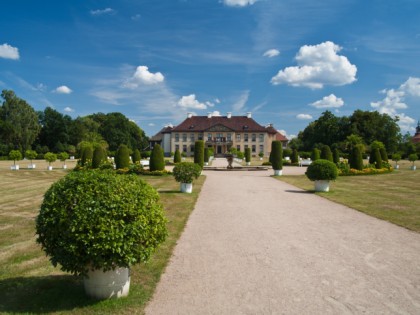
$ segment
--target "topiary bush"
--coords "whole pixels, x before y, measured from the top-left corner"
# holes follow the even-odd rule
[[[156,144],[153,149],[151,155],[150,159],[149,166],[150,171],[160,171],[164,170],[165,166],[164,158],[164,154],[162,149],[160,145],[158,144]]]
[[[195,142],[194,151],[194,163],[198,164],[202,169],[204,165],[204,142],[203,140],[199,140]]]
[[[36,158],[38,155],[38,153],[36,151],[32,150],[26,150],[25,153],[25,157],[31,161],[31,164],[33,164],[32,160]]]
[[[373,159],[371,164],[374,164],[377,169],[381,169],[382,167],[382,158],[380,153],[380,149],[379,148],[375,148],[373,151]]]
[[[237,151],[236,156],[237,158],[242,160],[243,158],[244,160],[244,153],[240,151]]]
[[[298,160],[299,158],[297,149],[293,149],[291,157],[291,162],[294,163],[298,163]]]
[[[320,150],[316,148],[315,147],[312,151],[311,155],[311,159],[312,161],[316,161],[316,160],[320,159]]]
[[[105,160],[105,153],[102,147],[102,146],[97,145],[99,146],[96,146],[93,152],[92,164],[92,168],[94,169],[98,168],[102,165]]]
[[[173,170],[173,174],[174,176],[176,181],[182,183],[192,183],[194,179],[198,178],[200,176],[202,168],[196,163],[188,162],[182,162],[177,164],[176,164]]]
[[[83,167],[91,163],[93,156],[93,150],[92,146],[85,146],[80,149],[80,157],[79,164]]]
[[[410,154],[408,157],[408,160],[413,163],[413,167],[414,166],[414,162],[418,160],[418,155],[416,153],[412,153],[414,154]]]
[[[333,157],[332,152],[329,146],[327,145],[323,145],[321,151],[320,158],[323,159],[333,162]]]
[[[388,162],[388,157],[385,147],[382,147],[379,149],[380,151],[381,158],[383,162]]]
[[[209,153],[209,148],[207,147],[205,148],[204,149],[204,162],[207,163],[209,162],[209,156],[210,158]]]
[[[283,158],[282,145],[281,141],[273,141],[271,147],[271,160],[272,168],[275,170],[282,170],[283,166]]]
[[[246,148],[245,151],[245,160],[248,164],[251,160],[251,150],[250,148]]]
[[[352,148],[351,157],[349,160],[350,164],[350,168],[352,168],[358,170],[362,170],[364,166],[363,163],[362,151],[361,150],[360,145],[356,145]]]
[[[174,156],[174,163],[180,163],[181,161],[181,155],[179,149],[176,149]]]
[[[337,164],[338,163],[340,162],[340,153],[338,149],[336,147],[333,151],[333,162]]]
[[[50,165],[57,160],[57,155],[51,152],[47,152],[46,154],[45,152],[44,158],[49,164]]]
[[[130,154],[129,149],[126,145],[122,144],[118,147],[116,154],[115,155],[115,159],[116,169],[121,169],[128,168],[130,164]]]
[[[78,275],[86,275],[89,269],[101,269],[105,271],[120,267],[128,267],[138,263],[147,261],[157,246],[164,241],[167,235],[166,222],[159,196],[155,189],[143,181],[136,175],[119,175],[111,171],[89,170],[88,171],[72,172],[52,185],[46,193],[39,214],[36,219],[37,242],[40,244],[54,266],[60,265],[62,270]]]
[[[14,165],[16,164],[16,160],[20,160],[22,159],[22,155],[20,151],[18,150],[11,150],[9,153],[9,158],[14,161]]]
[[[309,165],[305,174],[311,181],[322,180],[334,180],[337,178],[338,174],[338,170],[336,166],[333,162],[327,160],[319,159],[315,161],[314,161]]]
[[[140,162],[141,158],[141,154],[139,150],[137,149],[135,149],[132,156],[132,161],[134,164],[138,164]]]

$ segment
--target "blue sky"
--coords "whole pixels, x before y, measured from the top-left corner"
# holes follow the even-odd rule
[[[420,114],[420,2],[416,0],[340,0],[201,0],[43,1],[16,0],[3,2],[0,22],[0,89],[12,89],[39,111],[49,106],[74,118],[98,112],[121,112],[134,121],[151,136],[167,124],[178,125],[189,111],[201,116],[208,113],[242,115],[252,111],[253,118],[262,124],[272,123],[289,136],[295,135],[326,110],[332,110],[337,116],[350,115],[355,109],[374,110],[400,117],[402,132],[413,132]]]

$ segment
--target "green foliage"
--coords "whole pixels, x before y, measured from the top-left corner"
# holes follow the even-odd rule
[[[49,164],[50,165],[57,160],[57,156],[56,154],[51,152],[47,152],[44,156],[44,158]]]
[[[105,160],[105,153],[102,147],[100,146],[96,146],[93,152],[92,163],[92,168],[95,169],[100,167]]]
[[[25,153],[25,157],[30,160],[31,160],[31,164],[32,162],[32,160],[36,158],[38,154],[36,151],[32,150],[26,150]]]
[[[282,170],[283,166],[283,154],[282,145],[281,141],[272,141],[271,148],[271,160],[272,168],[275,170]]]
[[[338,149],[336,147],[333,151],[333,162],[337,164],[338,163],[340,162],[340,153]]]
[[[187,153],[186,152],[182,152],[181,155],[181,157],[185,158],[186,156],[187,158]]]
[[[143,151],[142,153],[141,151],[141,156],[145,158],[150,158],[151,156],[151,151]]]
[[[311,155],[311,159],[312,161],[316,161],[316,160],[320,159],[320,150],[316,148],[315,147],[312,151]]]
[[[134,164],[138,164],[140,162],[141,158],[141,154],[139,150],[137,149],[135,149],[132,156],[132,161]]]
[[[118,149],[115,156],[115,160],[116,168],[119,169],[128,168],[130,164],[130,154],[129,149],[126,145],[122,144],[118,147]]]
[[[371,155],[372,157],[373,155],[372,163],[370,164],[374,164],[377,169],[381,169],[382,167],[382,160],[380,152],[380,150],[377,146],[373,151]]]
[[[174,163],[180,163],[181,161],[181,155],[179,149],[176,149],[174,157]]]
[[[370,148],[373,152],[374,149],[378,149],[385,148],[384,144],[380,141],[374,140],[376,141],[374,141],[370,144]]]
[[[394,160],[397,164],[401,159],[401,154],[397,153],[394,153],[392,156],[392,160]]]
[[[160,171],[164,170],[165,166],[164,158],[164,154],[162,149],[160,145],[158,144],[156,144],[153,149],[151,155],[150,159],[149,166],[150,171]]]
[[[244,153],[240,151],[239,152],[238,150],[236,155],[238,159],[244,159]]]
[[[323,145],[321,149],[321,153],[320,158],[323,159],[328,160],[332,162],[333,162],[333,156],[330,147],[327,145]]]
[[[298,153],[297,149],[293,149],[291,157],[291,162],[294,163],[298,163]]]
[[[85,164],[90,164],[93,157],[93,148],[91,144],[89,143],[83,143],[80,147],[79,151],[80,161],[79,161],[81,166],[83,167],[87,165]]]
[[[202,169],[204,165],[204,142],[203,140],[199,140],[195,142],[194,151],[194,163],[198,164]]]
[[[209,149],[207,146],[204,150],[204,162],[207,163],[209,162]]]
[[[382,159],[382,161],[388,162],[388,157],[385,147],[383,147],[378,150],[380,150],[380,154]]]
[[[72,172],[51,186],[45,195],[40,212],[36,220],[37,241],[49,257],[54,266],[60,265],[63,271],[84,275],[89,268],[108,270],[118,267],[129,267],[138,263],[147,261],[157,246],[164,241],[167,235],[166,222],[157,191],[135,175],[122,176],[110,171],[89,170],[91,171]]]
[[[320,180],[334,180],[337,178],[338,174],[338,170],[336,166],[333,162],[327,160],[319,159],[315,161],[314,161],[309,165],[305,174],[311,181]]]
[[[183,162],[176,164],[176,165],[173,170],[173,174],[175,178],[176,181],[182,183],[192,183],[194,179],[198,178],[200,176],[202,168],[198,165],[200,164],[189,162]]]
[[[363,169],[363,159],[361,150],[360,145],[355,145],[352,150],[351,154],[350,163],[350,167],[354,169],[361,170]]]
[[[418,160],[418,155],[414,153],[412,155],[411,153],[408,157],[408,160],[412,162],[413,162],[413,166],[414,164],[414,162]]]
[[[209,156],[214,156],[214,150],[211,146],[209,149]]]
[[[265,157],[264,156],[264,152],[260,151],[262,152],[259,152],[258,156],[261,158]]]
[[[22,155],[20,151],[18,150],[11,150],[9,153],[9,158],[14,161],[14,165],[16,162],[16,160],[20,160],[22,159]]]
[[[250,148],[246,148],[245,151],[245,160],[246,162],[250,162],[251,160],[251,150]]]
[[[289,148],[285,148],[287,149],[283,149],[283,155],[286,157],[291,157],[293,153],[293,150]]]
[[[57,157],[60,161],[64,162],[69,158],[69,154],[66,152],[62,152],[58,154]]]

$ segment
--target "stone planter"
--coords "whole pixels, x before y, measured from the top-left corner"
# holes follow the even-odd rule
[[[282,170],[274,170],[274,176],[281,176],[282,174]]]
[[[28,164],[28,169],[35,169],[36,168],[36,164]]]
[[[416,170],[416,165],[412,165],[411,168],[411,170]]]
[[[180,186],[180,191],[184,193],[192,193],[192,183],[181,183]]]
[[[129,268],[122,267],[111,270],[104,272],[101,270],[89,270],[88,277],[84,277],[84,285],[86,294],[91,297],[97,299],[102,299],[117,298],[127,296],[129,292],[130,282],[130,272]]]
[[[19,165],[13,165],[9,168],[12,170],[19,170]]]
[[[53,167],[52,166],[48,166],[47,169],[50,171],[52,171]]]
[[[317,180],[313,183],[315,183],[315,191],[318,192],[329,192],[329,187],[330,181],[326,180]]]

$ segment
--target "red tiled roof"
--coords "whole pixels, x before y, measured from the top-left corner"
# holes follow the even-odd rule
[[[206,116],[193,116],[190,118],[185,119],[182,123],[175,127],[172,131],[177,132],[189,132],[193,131],[198,132],[204,132],[210,128],[218,125],[222,125],[230,129],[235,132],[266,132],[273,133],[270,129],[260,125],[254,119],[243,116],[232,116],[229,118],[226,116],[212,116],[210,119]],[[278,132],[273,129],[275,133]]]
[[[163,135],[164,133],[168,133],[172,131],[174,127],[168,126],[162,129],[156,134],[150,138],[150,141],[161,141],[163,139]]]
[[[285,137],[285,136],[278,132],[277,132],[275,136],[275,140],[284,142],[289,140]]]

